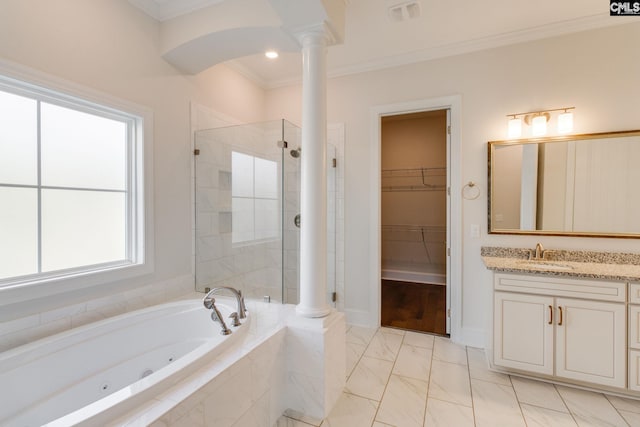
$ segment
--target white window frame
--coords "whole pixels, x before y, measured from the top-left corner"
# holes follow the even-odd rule
[[[154,272],[153,193],[153,116],[150,110],[39,72],[0,60],[0,89],[19,95],[107,118],[125,119],[128,123],[127,177],[127,261],[101,264],[53,272],[0,280],[0,306],[18,303],[53,295],[72,292],[95,286],[105,287],[122,285],[125,280]]]

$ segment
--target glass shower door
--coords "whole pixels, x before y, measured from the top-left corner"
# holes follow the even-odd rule
[[[282,135],[283,145],[282,157],[283,171],[283,210],[284,214],[282,227],[283,235],[282,257],[283,261],[282,277],[283,295],[283,303],[295,304],[299,303],[299,284],[300,280],[299,267],[300,228],[300,206],[301,158],[302,154],[301,147],[301,129],[283,119]]]
[[[203,292],[216,286],[232,286],[243,291],[245,297],[262,299],[268,297],[271,301],[295,304],[299,303],[299,275],[300,221],[300,195],[301,137],[300,128],[285,120],[209,129],[196,132],[195,143],[197,154],[195,158],[195,236],[194,255],[196,282],[196,290]],[[329,144],[327,155],[327,261],[327,299],[334,306],[333,297],[336,285],[336,171],[333,163],[336,153],[335,147]]]
[[[337,272],[336,259],[337,255],[336,250],[337,228],[336,219],[336,198],[337,194],[336,171],[336,147],[328,143],[327,148],[327,301],[331,307],[336,307],[336,276]]]
[[[278,142],[282,141],[283,120],[211,129],[196,132],[195,183],[195,261],[196,289],[200,291],[219,286],[232,286],[243,291],[248,298],[268,298],[272,301],[283,301],[283,248],[285,244],[282,224],[284,200],[283,181],[283,149]]]

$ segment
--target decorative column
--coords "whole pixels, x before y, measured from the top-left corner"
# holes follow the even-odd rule
[[[327,186],[327,162],[326,131],[327,127],[326,108],[326,59],[327,37],[323,26],[317,29],[300,34],[299,38],[302,45],[303,67],[302,116],[301,187],[300,275],[299,305],[295,309],[300,316],[315,318],[327,316],[332,310],[327,302]]]

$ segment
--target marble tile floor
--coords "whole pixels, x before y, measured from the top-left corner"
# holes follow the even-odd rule
[[[507,427],[576,426],[580,427],[621,426],[640,427],[640,401],[565,387],[488,371],[483,350],[454,344],[448,339],[425,334],[386,328],[376,330],[352,326],[347,329],[347,380],[345,389],[336,406],[320,427]],[[318,425],[282,416],[276,427],[309,427]]]

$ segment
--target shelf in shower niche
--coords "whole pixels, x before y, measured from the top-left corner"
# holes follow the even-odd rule
[[[381,171],[382,184],[381,189],[384,192],[409,191],[442,191],[446,190],[446,168],[442,167],[436,168],[423,168],[401,169],[386,169]]]

